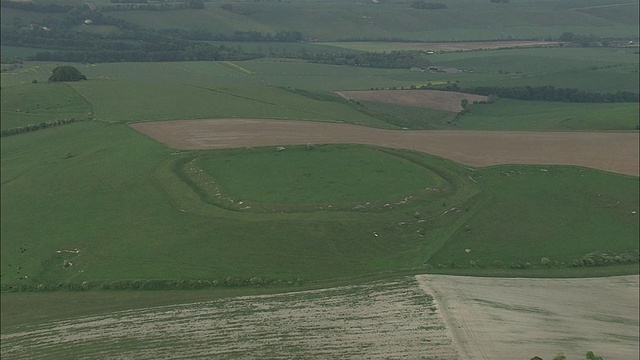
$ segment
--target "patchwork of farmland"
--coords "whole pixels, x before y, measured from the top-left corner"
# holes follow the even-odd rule
[[[640,232],[640,182],[638,3],[611,0],[412,1],[272,0],[108,1],[55,0],[2,1],[0,218],[1,359],[96,358],[416,358],[441,359],[552,358],[561,353],[576,360],[591,351],[607,359],[638,359]],[[89,80],[74,82],[49,82],[53,69],[71,64]]]

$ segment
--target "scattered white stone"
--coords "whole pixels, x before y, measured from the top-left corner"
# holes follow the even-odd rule
[[[467,248],[465,250],[466,253],[470,253],[471,251],[471,249]]]

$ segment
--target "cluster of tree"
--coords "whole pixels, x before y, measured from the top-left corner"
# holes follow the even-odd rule
[[[165,34],[159,31],[143,29],[124,20],[105,16],[101,12],[73,9],[62,18],[45,20],[41,25],[45,25],[51,30],[45,30],[38,26],[29,29],[20,26],[8,27],[0,33],[0,38],[3,44],[38,48],[47,50],[30,57],[26,60],[78,62],[109,62],[130,61],[134,62],[151,61],[194,61],[217,60],[243,60],[256,58],[262,56],[222,45],[218,46],[182,38],[177,34]],[[91,19],[95,25],[110,25],[118,27],[121,31],[117,33],[102,35],[71,30],[86,19]]]
[[[619,91],[615,93],[603,93],[584,91],[573,88],[557,88],[553,86],[538,86],[534,87],[530,86],[518,87],[480,86],[460,88],[455,82],[442,87],[424,86],[421,88],[428,89],[428,88],[452,91],[458,91],[475,94],[522,100],[549,101],[591,103],[639,102],[640,98],[639,94],[626,91]]]
[[[558,41],[570,43],[577,44],[584,47],[605,46],[608,42],[592,34],[590,35],[583,35],[575,34],[571,32],[564,32],[558,39]]]
[[[427,2],[423,0],[418,0],[411,4],[412,9],[413,8],[420,9],[446,9],[447,7],[445,4],[436,2]]]
[[[352,53],[303,53],[299,55],[299,58],[313,62],[326,64],[339,65],[349,65],[363,67],[408,69],[412,67],[428,67],[431,63],[426,52],[422,51],[393,51],[378,53],[374,52]]]
[[[215,34],[203,29],[195,30],[171,29],[159,30],[163,34],[178,37],[183,39],[203,41],[228,41],[241,42],[245,41],[250,42],[298,42],[303,40],[304,38],[302,33],[298,31],[281,31],[274,33],[266,33],[255,31],[236,31],[231,34],[227,34],[219,33]]]
[[[602,360],[604,359],[600,356],[596,355],[593,351],[588,351],[585,355],[586,359],[589,360]],[[566,360],[567,358],[563,353],[559,353],[551,360]],[[534,356],[534,357],[529,360],[544,360],[544,359],[538,356]]]
[[[10,8],[33,12],[46,13],[66,13],[75,7],[70,5],[57,4],[51,3],[38,3],[30,1],[20,1],[0,0],[0,7],[5,8]]]
[[[48,80],[50,82],[71,82],[83,80],[87,80],[86,76],[81,73],[78,69],[72,66],[59,66],[54,68],[51,75]]]
[[[79,122],[84,120],[72,118],[71,119],[67,119],[51,120],[46,122],[42,122],[38,124],[31,124],[19,127],[7,129],[0,131],[0,137],[15,135],[39,130],[71,123]]]
[[[287,280],[255,277],[251,278],[232,277],[228,277],[222,281],[214,280],[200,280],[192,279],[170,280],[123,280],[109,281],[100,283],[90,282],[77,282],[51,283],[45,284],[41,283],[27,282],[17,285],[2,285],[1,291],[5,292],[43,292],[63,290],[74,291],[99,290],[180,290],[201,289],[219,287],[228,287],[251,286],[259,287],[266,286],[302,286],[305,282],[302,278]]]
[[[580,259],[577,259],[572,262],[572,267],[587,267],[604,266],[618,264],[625,264],[636,263],[640,262],[640,256],[638,251],[631,251],[618,254],[616,253],[608,254],[597,252],[587,254]]]

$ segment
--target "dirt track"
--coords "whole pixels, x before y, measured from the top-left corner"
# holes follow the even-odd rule
[[[194,120],[153,122],[132,124],[131,127],[174,149],[186,150],[305,144],[351,143],[414,150],[431,154],[471,166],[480,167],[503,164],[541,164],[576,165],[624,174],[638,176],[640,171],[640,145],[638,133],[592,132],[524,132],[502,131],[403,131],[378,129],[345,124],[279,120],[239,119],[217,119],[213,120]]]

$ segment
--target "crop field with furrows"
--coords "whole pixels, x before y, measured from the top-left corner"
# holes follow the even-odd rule
[[[176,358],[216,358],[273,357],[384,358],[395,357],[451,360],[459,358],[451,338],[431,295],[424,293],[412,277],[395,281],[386,281],[319,290],[270,295],[240,297],[197,303],[132,310],[46,323],[39,326],[17,326],[2,332],[2,357],[9,359],[34,359],[71,356],[78,359],[101,358],[132,358],[141,359]]]
[[[472,359],[522,358],[537,356],[549,358],[563,353],[569,359],[579,359],[590,350],[607,359],[630,359],[638,356],[638,275],[596,278],[558,279],[488,278],[438,275],[417,275],[350,285],[269,295],[239,296],[188,303],[188,294],[204,297],[198,292],[183,292],[183,304],[140,308],[121,311],[107,311],[91,316],[75,316],[62,320],[3,327],[1,353],[3,358],[34,359],[71,356],[78,359],[103,358],[244,358],[248,357],[327,358],[377,358]],[[133,293],[120,293],[119,298],[134,298]],[[51,294],[64,301],[63,294]]]

